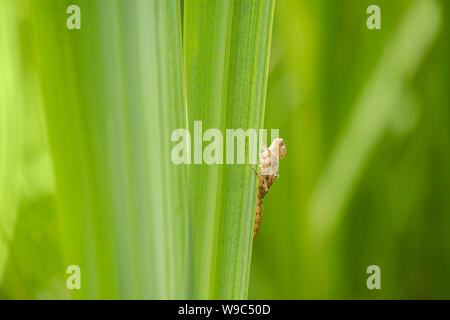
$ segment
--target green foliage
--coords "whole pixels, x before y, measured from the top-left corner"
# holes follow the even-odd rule
[[[274,14],[274,0],[0,0],[0,298],[170,298],[247,298],[264,299],[337,298],[450,298],[450,242],[447,234],[450,226],[450,170],[449,58],[450,3],[446,0],[341,0],[278,0]],[[287,144],[287,154],[280,164],[279,177],[264,200],[264,220],[253,247],[251,242],[257,178],[246,165],[174,165],[171,161],[171,132],[177,128],[192,128],[195,120],[203,120],[203,132],[210,128],[277,128]],[[83,290],[70,292],[65,285],[67,265],[81,265]],[[77,3],[82,8],[82,30],[66,29],[66,6]],[[381,292],[366,289],[366,267],[372,264],[381,266]],[[366,29],[366,8],[373,3],[381,6],[381,30]]]
[[[449,81],[449,1],[330,1],[292,1],[278,1],[275,17],[265,124],[267,128],[278,128],[287,145],[287,155],[280,165],[280,177],[264,201],[265,216],[253,252],[249,299],[348,298],[376,299],[381,298],[449,298],[450,242],[445,230],[450,226],[450,204],[447,194],[450,187],[449,171],[446,164],[450,162]],[[373,263],[381,267],[381,290],[369,291],[366,286],[366,268]],[[366,7],[377,3],[381,9],[381,30],[367,30],[366,25]]]
[[[179,0],[82,0],[75,2],[82,10],[82,30],[67,30],[66,25],[66,9],[72,1],[41,0],[37,1],[18,1],[15,6],[2,2],[2,12],[14,11],[15,15],[1,21],[6,27],[3,50],[6,73],[1,79],[7,100],[1,106],[6,132],[0,136],[3,148],[1,186],[8,197],[1,204],[0,222],[4,231],[1,243],[0,272],[8,272],[1,283],[2,295],[8,297],[68,297],[64,281],[65,267],[74,264],[80,266],[82,274],[82,290],[71,292],[72,298],[128,299],[133,298],[178,299],[183,298],[246,298],[247,292],[252,242],[251,238],[256,192],[256,178],[247,167],[231,168],[204,165],[192,166],[176,165],[171,161],[171,134],[176,129],[190,127],[194,120],[202,120],[204,125],[223,129],[228,127],[260,129],[262,124],[274,1],[185,1],[183,14]],[[41,111],[41,96],[45,116],[35,120],[47,128],[36,143],[41,146],[44,160],[39,163],[40,155],[28,155],[35,164],[27,172],[20,159],[23,130],[10,124],[24,121],[24,127],[33,123],[24,119],[28,113]],[[37,181],[51,185],[41,198],[26,203],[15,187],[16,174],[25,172]],[[41,252],[49,261],[48,266],[19,272],[27,262],[38,263],[33,255],[26,257],[27,249]],[[44,237],[43,241],[33,241],[28,225],[31,220],[39,221],[36,225]],[[24,82],[20,68],[26,68],[30,88],[19,88]],[[23,96],[28,98],[29,110],[24,110]],[[39,176],[39,170],[47,170],[48,176]],[[26,37],[26,42],[17,44],[19,37]]]
[[[274,1],[270,0],[207,1],[189,0],[185,2],[185,55],[187,100],[190,131],[193,132],[193,120],[203,120],[203,129],[218,128],[225,134],[225,129],[258,129],[262,127],[271,30]],[[188,249],[188,297],[215,298],[245,298],[247,294],[252,242],[252,235],[256,196],[256,177],[247,165],[194,165],[189,167],[190,211]]]

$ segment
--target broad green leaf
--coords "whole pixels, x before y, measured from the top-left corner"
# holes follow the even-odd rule
[[[24,105],[23,92],[20,86],[23,79],[19,71],[21,66],[20,61],[20,46],[18,36],[19,10],[13,6],[12,2],[2,1],[0,5],[0,99],[0,284],[2,279],[9,251],[9,245],[13,238],[13,232],[17,215],[20,188],[19,179],[23,138],[22,132],[24,120]]]
[[[82,273],[82,290],[73,294],[73,298],[181,298],[183,293],[185,220],[187,205],[184,185],[185,167],[177,167],[170,160],[170,135],[173,130],[184,126],[181,14],[179,1],[139,0],[128,1],[118,0],[78,1],[82,19],[81,30],[68,30],[66,26],[66,9],[72,1],[29,1],[37,58],[37,68],[42,89],[50,140],[51,153],[55,169],[57,206],[65,265],[80,265]]]
[[[66,25],[70,1],[24,0],[20,3],[25,24],[20,27],[26,38],[26,47],[12,46],[2,53],[10,67],[1,81],[10,81],[1,88],[15,99],[14,108],[1,108],[8,113],[3,119],[13,120],[11,111],[20,118],[21,97],[26,95],[28,105],[36,105],[35,112],[44,107],[45,119],[26,119],[26,125],[45,124],[50,148],[44,142],[46,134],[39,134],[40,152],[34,165],[20,167],[20,191],[25,198],[36,180],[41,190],[51,194],[17,212],[19,192],[2,184],[2,189],[13,194],[2,205],[14,219],[20,213],[19,232],[14,241],[14,253],[22,256],[33,236],[28,234],[32,220],[42,230],[54,228],[46,240],[54,240],[54,245],[36,242],[36,251],[46,248],[55,258],[40,274],[49,278],[46,285],[36,282],[36,297],[67,297],[68,292],[61,281],[69,264],[81,266],[82,290],[70,292],[74,298],[245,298],[247,294],[257,180],[248,165],[175,165],[171,158],[173,130],[181,128],[193,129],[193,121],[202,119],[204,128],[229,129],[260,129],[263,124],[265,94],[274,1],[206,1],[116,0],[76,1],[81,10],[81,30],[69,30]],[[34,92],[27,92],[17,85],[24,82],[19,73],[24,56],[32,78]],[[8,285],[20,284],[20,277],[13,268],[36,258],[10,260]],[[22,150],[16,142],[16,152],[6,144],[8,158],[1,160],[2,168],[10,169]],[[8,38],[9,44],[19,40],[18,27],[5,17],[6,31],[14,31]],[[0,137],[4,141],[22,137],[9,130]],[[29,289],[21,292],[10,289],[8,294],[25,297],[32,293]],[[2,222],[7,221],[11,240],[14,221],[3,214]],[[13,179],[2,175],[2,183]],[[182,31],[182,6],[185,11]],[[38,131],[29,130],[28,137]],[[2,256],[3,269],[7,260]]]

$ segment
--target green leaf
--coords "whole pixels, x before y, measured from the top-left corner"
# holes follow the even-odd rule
[[[2,2],[0,5],[0,42],[2,46],[0,53],[0,168],[0,282],[1,282],[9,251],[9,245],[12,238],[16,219],[17,219],[16,213],[18,209],[19,187],[18,177],[20,172],[21,156],[23,141],[22,129],[24,113],[23,98],[21,92],[20,84],[22,79],[21,74],[16,71],[20,70],[20,62],[18,57],[20,53],[20,46],[18,40],[17,28],[20,10],[16,9],[11,2]]]
[[[190,132],[193,134],[194,121],[201,120],[204,131],[210,128],[218,128],[225,136],[225,129],[260,129],[263,125],[264,107],[269,53],[274,4],[274,0],[224,1],[186,0],[185,5],[185,16],[184,43],[188,115]],[[249,167],[244,165],[209,165],[204,164],[189,166],[189,208],[187,256],[187,298],[204,298],[239,299],[246,298],[252,245],[252,237],[257,185],[256,177]]]
[[[68,1],[29,1],[37,55],[37,68],[42,88],[50,139],[51,152],[55,168],[57,205],[60,221],[65,263],[79,265],[83,274],[82,290],[73,294],[73,298],[181,298],[183,293],[185,220],[187,205],[184,187],[185,167],[177,167],[170,160],[170,135],[172,130],[184,126],[181,14],[179,1],[140,0],[136,1],[117,0],[77,1],[81,9],[82,30],[67,30],[66,25]]]
[[[72,1],[22,0],[27,53],[23,62],[18,54],[5,57],[5,61],[17,64],[1,81],[14,79],[16,70],[25,64],[41,92],[28,93],[18,88],[19,79],[6,84],[31,99],[28,104],[36,113],[43,104],[45,120],[36,118],[35,122],[45,126],[50,146],[43,142],[40,156],[44,161],[19,171],[37,180],[35,184],[47,190],[45,196],[23,205],[23,211],[2,202],[2,208],[9,208],[12,216],[20,214],[19,233],[14,242],[14,253],[23,256],[33,219],[43,222],[41,228],[56,229],[45,241],[36,242],[36,251],[60,252],[39,274],[49,276],[49,281],[34,281],[38,296],[68,296],[63,280],[68,265],[78,265],[81,269],[82,289],[70,291],[72,298],[128,299],[137,298],[245,298],[247,294],[257,183],[256,177],[247,165],[176,165],[171,159],[173,131],[180,128],[192,129],[194,120],[202,120],[204,128],[231,129],[261,129],[263,124],[265,94],[274,1],[187,1],[183,3],[177,0],[80,0],[75,3],[81,8],[81,29],[69,30],[65,24],[69,15],[66,11]],[[14,265],[23,265],[37,258],[9,260],[10,283],[20,283],[20,274],[14,270]],[[27,290],[7,290],[6,295],[29,296],[34,292]],[[0,164],[11,169],[12,156],[21,155],[10,152]],[[23,183],[25,194],[34,183],[32,178]],[[42,178],[34,173],[42,169],[46,172]],[[185,11],[183,32],[181,6]],[[0,262],[4,267],[6,258],[1,256]],[[9,131],[1,141],[11,137]],[[34,207],[37,215],[30,215]],[[7,227],[12,232],[13,222]]]

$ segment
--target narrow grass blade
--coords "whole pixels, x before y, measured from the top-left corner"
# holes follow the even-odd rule
[[[264,105],[274,1],[270,0],[258,1],[216,1],[190,0],[185,2],[185,61],[189,126],[192,131],[194,121],[201,120],[204,131],[210,128],[217,128],[225,135],[225,129],[259,129],[263,126]],[[247,165],[209,165],[203,164],[189,166],[190,208],[188,249],[187,256],[187,296],[191,298],[232,298],[246,298],[252,243],[252,232],[256,195],[256,177]],[[194,146],[202,139],[194,134]]]

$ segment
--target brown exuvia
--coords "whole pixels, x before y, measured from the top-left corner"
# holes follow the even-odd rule
[[[254,240],[259,230],[261,224],[263,207],[262,200],[269,190],[274,181],[277,179],[278,175],[279,160],[285,157],[286,151],[286,147],[284,143],[283,139],[279,138],[273,141],[269,148],[265,147],[265,151],[261,154],[260,161],[260,168],[258,176],[258,185],[257,200],[256,204],[254,228],[253,239]]]

